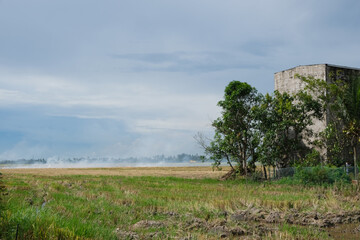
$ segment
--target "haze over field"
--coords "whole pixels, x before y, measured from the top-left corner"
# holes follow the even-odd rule
[[[360,35],[358,28],[360,21],[360,2],[355,0],[287,1],[283,0],[227,1],[200,0],[196,1],[172,1],[158,0],[148,1],[80,0],[76,1],[16,0],[2,0],[0,7],[0,160],[85,157],[94,158],[107,158],[149,157],[160,154],[175,155],[183,152],[191,154],[202,153],[192,137],[199,131],[212,135],[210,121],[219,116],[219,108],[215,105],[222,97],[225,86],[232,80],[246,81],[263,93],[273,91],[273,72],[304,64],[327,63],[359,67]]]
[[[168,156],[160,155],[149,157],[144,157],[136,158],[132,157],[128,158],[100,157],[91,157],[69,158],[51,157],[39,159],[28,159],[6,160],[0,160],[0,167],[3,168],[87,168],[110,167],[166,167],[173,166],[171,167],[196,166],[210,166],[210,162],[204,161],[202,157],[198,155],[183,154],[179,154],[175,156]]]

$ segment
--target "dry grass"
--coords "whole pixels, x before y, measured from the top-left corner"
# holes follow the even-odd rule
[[[41,176],[54,176],[77,175],[85,175],[108,176],[168,176],[194,179],[209,178],[218,178],[226,173],[229,169],[228,167],[224,167],[221,171],[213,171],[211,167],[115,167],[113,168],[30,168],[2,169],[1,172],[6,175],[11,174],[27,174]]]
[[[227,172],[228,168],[213,172],[211,167],[124,167],[120,168],[93,168],[71,169],[67,168],[19,169],[2,169],[4,182],[7,187],[4,199],[6,210],[0,217],[0,239],[15,239],[16,228],[19,224],[21,239],[83,239],[116,239],[115,229],[136,233],[140,239],[172,239],[188,237],[194,239],[220,239],[222,223],[229,228],[238,227],[246,230],[246,239],[326,239],[328,234],[316,228],[277,224],[266,227],[263,223],[231,221],[231,215],[245,209],[256,208],[268,211],[293,212],[317,212],[321,213],[346,211],[360,209],[360,204],[355,198],[357,194],[350,185],[345,188],[315,186],[309,187],[298,185],[280,184],[276,182],[255,182],[243,179],[224,181],[215,179]],[[143,221],[158,221],[165,224],[160,228],[150,228],[134,229],[134,224]],[[156,233],[158,237],[149,237]],[[344,194],[348,200],[344,202]]]

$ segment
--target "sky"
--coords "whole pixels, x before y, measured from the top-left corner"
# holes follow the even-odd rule
[[[211,121],[220,116],[220,110],[216,103],[222,99],[225,87],[232,79],[247,82],[263,93],[271,93],[274,89],[273,73],[300,65],[327,63],[355,67],[360,67],[360,0],[254,0],[250,1],[240,0],[150,0],[0,0],[0,160],[27,158],[70,157],[131,157],[151,156],[159,154],[172,155],[181,153],[202,154],[202,150],[193,138],[197,131],[212,136]]]

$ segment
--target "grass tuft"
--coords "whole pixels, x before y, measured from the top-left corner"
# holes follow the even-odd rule
[[[254,207],[285,212],[290,211],[306,212],[313,211],[321,212],[349,210],[360,210],[356,188],[349,185],[320,186],[305,187],[301,185],[282,182],[260,183],[247,180],[219,181],[215,179],[188,179],[173,177],[141,177],[78,175],[74,176],[42,176],[35,179],[33,175],[19,174],[5,175],[4,182],[7,187],[4,197],[5,208],[0,215],[0,239],[15,239],[18,230],[18,239],[117,239],[120,233],[124,236],[132,236],[136,234],[140,239],[152,238],[157,239],[186,237],[190,236],[194,239],[218,239],[220,226],[224,220],[229,228],[239,227],[252,230],[251,223],[237,223],[231,222],[230,217],[234,212]],[[277,230],[270,231],[262,236],[271,239],[326,239],[324,233],[318,229],[285,224],[277,227]],[[135,230],[134,224],[144,220],[155,221],[158,225]],[[338,189],[345,186],[343,193]],[[122,230],[117,234],[116,229]]]

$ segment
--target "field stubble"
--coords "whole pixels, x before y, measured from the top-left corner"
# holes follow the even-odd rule
[[[185,178],[217,178],[225,174],[230,168],[228,167],[223,167],[221,171],[213,171],[211,167],[115,167],[113,168],[14,168],[4,169],[0,170],[5,174],[26,174],[46,176],[76,175],[85,175],[108,176],[163,176],[167,176]]]
[[[17,233],[21,239],[202,239],[232,238],[263,239],[332,239],[322,225],[328,222],[327,216],[341,219],[337,221],[355,221],[359,216],[355,214],[360,208],[357,193],[349,186],[341,190],[335,187],[311,187],[263,182],[259,183],[242,180],[230,181],[221,181],[217,180],[227,169],[222,172],[213,172],[210,167],[177,167],[172,168],[56,169],[3,169],[5,183],[7,187],[4,198],[6,208],[1,215],[1,232],[0,239],[14,239]],[[308,223],[297,219],[311,219]],[[334,216],[327,215],[330,211]]]

